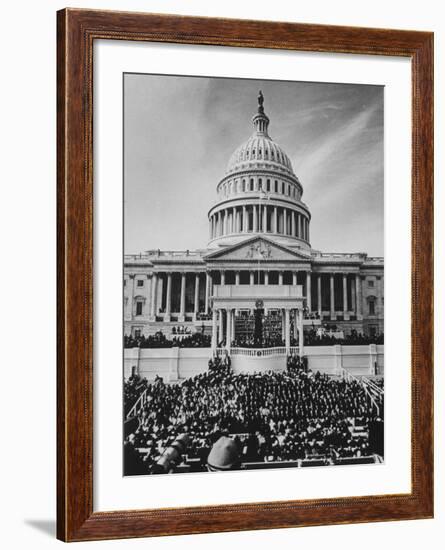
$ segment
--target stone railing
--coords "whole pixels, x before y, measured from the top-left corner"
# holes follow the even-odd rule
[[[233,356],[240,355],[238,356],[255,357],[262,357],[284,355],[288,353],[293,354],[298,353],[298,347],[292,346],[288,350],[283,346],[278,347],[264,348],[252,348],[232,347],[230,350],[230,354]],[[217,355],[224,355],[227,349],[223,348],[218,348],[216,351]]]

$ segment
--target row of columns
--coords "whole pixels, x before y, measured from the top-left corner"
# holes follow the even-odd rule
[[[294,183],[291,184],[281,180],[272,180],[268,178],[264,179],[262,178],[252,177],[239,180],[226,181],[217,187],[218,194],[220,198],[224,198],[241,193],[258,192],[263,190],[267,193],[275,193],[298,200],[299,196],[299,191]]]
[[[161,274],[156,272],[147,275],[147,288],[144,293],[145,303],[147,307],[145,314],[150,320],[154,320],[159,311],[158,302],[159,304]],[[166,272],[166,279],[165,314],[164,319],[169,320],[172,310],[172,278],[173,272]],[[187,272],[181,272],[179,321],[184,321],[186,310],[186,278]],[[199,310],[200,278],[202,272],[194,272],[195,281],[194,284],[194,306],[193,313],[196,318]],[[130,302],[132,310],[131,316],[134,316],[134,308],[136,288],[135,276],[132,274],[128,276],[131,283],[130,298]],[[210,288],[211,278],[210,274],[206,272],[205,285],[205,312],[209,311]]]
[[[354,278],[351,282],[351,310],[348,309],[348,297],[347,280],[348,274],[342,273],[343,314],[353,311],[360,319],[364,314],[362,306],[363,300],[362,280],[359,274],[355,274]],[[318,311],[321,317],[322,311],[322,299],[321,274],[313,273],[306,271],[306,306],[309,311]],[[147,276],[148,287],[145,292],[148,311],[149,318],[154,320],[158,312],[159,275],[156,271]],[[165,320],[169,320],[172,310],[172,272],[166,272],[166,293]],[[179,320],[183,321],[185,317],[186,272],[181,273]],[[336,318],[334,283],[334,273],[329,273],[329,308],[331,319]],[[208,314],[210,299],[212,292],[212,274],[206,271],[205,278],[205,289],[204,312]],[[196,318],[199,310],[200,278],[201,272],[195,272],[193,313]],[[132,312],[131,317],[135,314],[134,309],[136,288],[135,275],[129,275],[132,287],[130,292],[131,298],[130,303]],[[317,285],[317,307],[313,309],[312,298],[312,282]],[[378,304],[381,304],[381,287],[380,280],[377,280],[377,296]],[[255,270],[249,270],[249,284],[253,285],[255,281]],[[235,285],[240,285],[240,271],[235,271]],[[278,285],[283,285],[283,271],[278,271]],[[264,284],[269,285],[269,272],[264,270]],[[221,273],[221,285],[226,284],[226,276],[224,269]],[[292,272],[292,284],[297,285],[297,272]]]
[[[223,340],[223,335],[224,325],[223,316],[225,313],[225,348],[230,353],[232,342],[236,339],[235,328],[235,308],[214,308],[212,314],[212,338],[211,343],[212,349],[215,353],[219,341]],[[303,321],[303,309],[292,309],[294,312],[294,337],[296,337],[298,331],[299,347],[299,355],[303,355],[304,340]],[[288,353],[290,348],[290,336],[291,324],[290,320],[291,312],[291,308],[282,308],[282,314],[283,318],[282,327],[283,332],[282,337],[285,343],[285,347]]]
[[[256,233],[260,232],[264,233],[279,234],[295,237],[309,242],[309,219],[300,213],[288,208],[260,204],[238,207],[233,207],[220,210],[211,216],[209,222],[209,234],[210,240],[225,235],[252,232]],[[252,222],[250,222],[250,216],[252,213]]]

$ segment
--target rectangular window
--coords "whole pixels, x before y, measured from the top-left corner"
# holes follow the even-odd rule
[[[135,329],[134,333],[134,337],[137,338],[139,338],[141,335],[141,329]]]
[[[374,286],[374,281],[372,280],[368,280],[368,286],[369,288],[373,288]]]
[[[375,315],[375,304],[374,300],[370,300],[369,303],[369,315]]]
[[[144,285],[144,281],[142,280],[137,280],[137,286],[139,287],[143,287]]]
[[[143,306],[142,302],[137,302],[136,305],[136,315],[142,315],[142,304]]]

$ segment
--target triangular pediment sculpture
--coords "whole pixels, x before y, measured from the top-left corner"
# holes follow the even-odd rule
[[[255,237],[228,247],[207,254],[205,260],[229,260],[250,261],[254,262],[263,261],[310,261],[310,256],[277,243],[267,238],[256,236]]]

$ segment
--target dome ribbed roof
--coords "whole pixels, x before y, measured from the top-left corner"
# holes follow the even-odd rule
[[[231,156],[225,172],[230,173],[256,167],[260,164],[263,166],[268,165],[272,168],[280,168],[293,174],[293,169],[290,159],[280,146],[273,141],[270,137],[260,133],[255,132],[248,140],[237,148]]]

